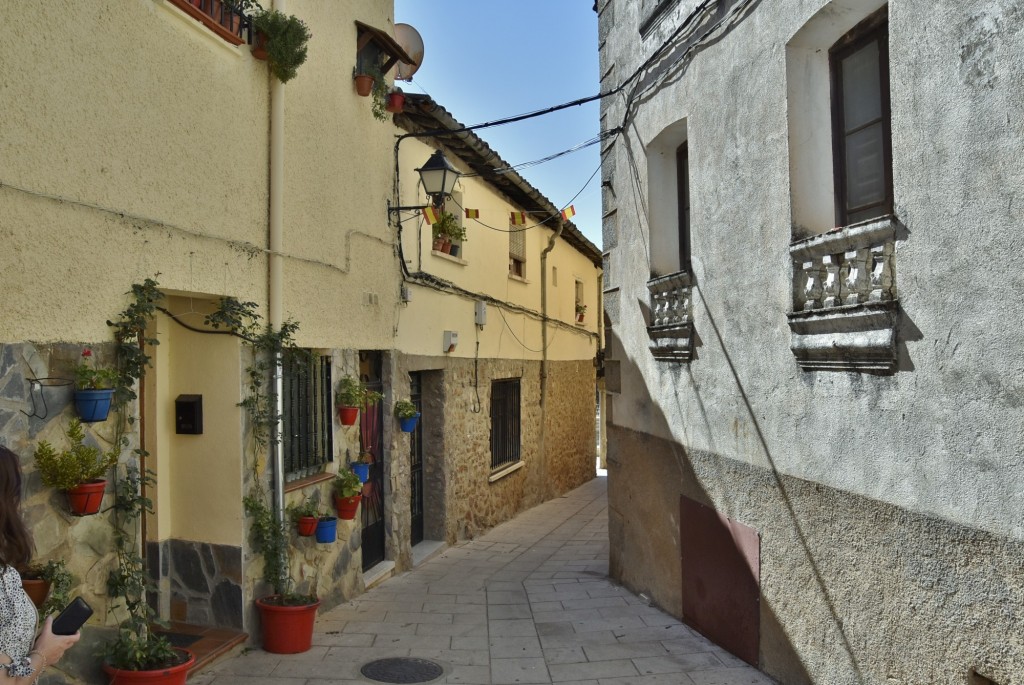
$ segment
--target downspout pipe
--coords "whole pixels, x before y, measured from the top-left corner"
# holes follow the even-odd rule
[[[283,239],[284,137],[284,85],[276,77],[270,76],[270,150],[269,227],[268,298],[268,324],[277,332],[284,323],[283,306]],[[280,436],[282,431],[283,403],[282,361],[280,351],[276,351],[272,370],[271,385],[277,419],[271,424],[270,437],[272,491],[275,518],[280,525],[284,519],[284,462]],[[287,0],[275,0],[274,9],[287,14]]]

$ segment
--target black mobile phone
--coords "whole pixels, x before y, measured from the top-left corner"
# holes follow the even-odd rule
[[[89,605],[80,595],[70,602],[52,623],[52,632],[57,635],[74,635],[93,613],[92,609]]]

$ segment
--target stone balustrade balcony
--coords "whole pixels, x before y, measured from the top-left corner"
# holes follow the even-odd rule
[[[650,324],[647,328],[651,340],[650,349],[655,359],[662,361],[690,362],[692,357],[692,344],[693,332],[691,298],[692,287],[690,274],[686,272],[678,272],[650,280],[647,285],[650,296]]]
[[[790,250],[793,268],[793,310],[788,316],[792,337],[791,348],[801,368],[808,370],[832,370],[892,372],[896,363],[896,326],[898,306],[895,272],[896,219],[888,216],[842,228],[792,244]]]

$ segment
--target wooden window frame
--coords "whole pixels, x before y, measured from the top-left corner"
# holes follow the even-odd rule
[[[691,234],[688,141],[684,141],[676,150],[676,162],[678,210],[678,233],[679,271],[691,274]]]
[[[888,41],[888,10],[886,6],[860,23],[833,45],[829,52],[829,66],[831,82],[832,132],[836,222],[839,227],[892,214],[894,203],[892,168],[891,124],[891,110]],[[852,209],[847,208],[847,164],[845,143],[848,136],[876,123],[877,119],[851,132],[845,132],[842,73],[839,65],[844,59],[872,42],[877,42],[879,47],[879,73],[882,111],[880,118],[883,130],[883,141],[885,198],[881,201]],[[861,217],[855,222],[850,221],[850,214],[871,210],[877,207],[878,212],[868,217]]]

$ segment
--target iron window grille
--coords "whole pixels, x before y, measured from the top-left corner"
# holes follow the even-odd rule
[[[331,383],[331,358],[310,353],[299,355],[285,355],[282,361],[283,397],[283,421],[282,444],[286,480],[294,480],[322,472],[324,466],[333,459],[333,429]]]
[[[505,379],[491,382],[491,468],[496,469],[521,460],[521,420],[520,379]]]

